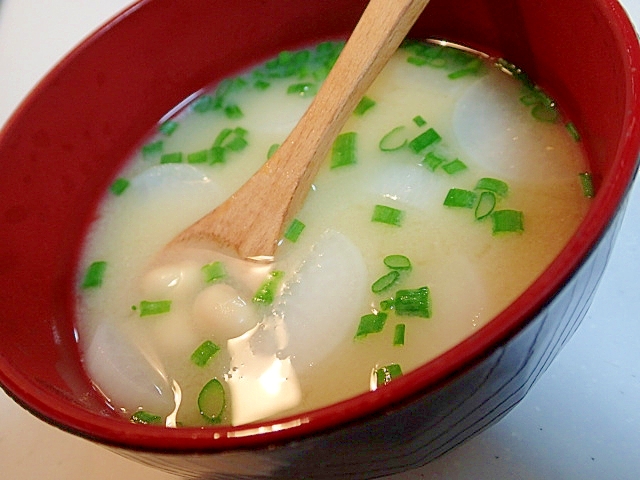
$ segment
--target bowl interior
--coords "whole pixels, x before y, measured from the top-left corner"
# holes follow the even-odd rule
[[[239,441],[237,430],[220,428],[220,440],[201,430],[181,429],[170,431],[131,425],[108,409],[82,370],[76,343],[73,290],[74,270],[87,226],[93,217],[98,200],[125,159],[161,118],[187,97],[282,50],[302,47],[324,39],[346,38],[366,4],[364,0],[280,1],[245,0],[241,2],[146,0],[134,5],[70,54],[30,95],[6,126],[0,137],[2,214],[0,218],[0,309],[0,382],[16,400],[46,420],[80,434],[107,443],[153,448],[224,447],[250,441],[250,435]],[[573,1],[529,0],[498,2],[491,0],[433,0],[411,33],[415,38],[436,37],[463,44],[506,58],[522,67],[562,105],[581,133],[599,193],[586,219],[565,250],[536,283],[508,309],[468,341],[382,391],[373,392],[309,415],[306,422],[290,422],[293,428],[271,433],[281,438],[326,427],[373,412],[389,404],[425,391],[504,341],[559,288],[593,246],[618,209],[635,171],[638,148],[638,51],[636,37],[621,8],[612,0]]]

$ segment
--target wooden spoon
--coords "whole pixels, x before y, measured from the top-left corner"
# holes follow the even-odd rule
[[[168,248],[183,244],[203,246],[242,259],[271,261],[286,226],[298,210],[311,187],[313,179],[338,134],[366,91],[401,43],[429,0],[371,0],[331,71],[306,112],[286,140],[265,164],[238,190],[222,204],[183,231],[169,243]]]

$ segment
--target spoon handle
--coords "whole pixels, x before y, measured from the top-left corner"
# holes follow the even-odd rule
[[[190,241],[205,242],[224,252],[244,258],[267,260],[272,258],[285,227],[298,210],[311,187],[316,174],[338,134],[366,91],[399,46],[429,0],[371,0],[331,71],[306,112],[276,153],[237,191],[225,202],[180,234],[172,243]]]

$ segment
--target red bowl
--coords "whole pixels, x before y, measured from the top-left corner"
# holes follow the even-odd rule
[[[587,309],[603,271],[624,209],[625,197],[637,169],[640,144],[639,105],[640,51],[636,34],[621,7],[615,0],[510,0],[432,0],[410,35],[443,38],[504,57],[519,65],[562,104],[582,134],[598,192],[582,224],[556,259],[518,299],[478,332],[439,357],[381,389],[306,414],[248,426],[173,429],[135,425],[113,413],[95,391],[82,368],[76,342],[73,279],[80,246],[99,199],[130,152],[169,110],[193,93],[284,50],[347,36],[364,8],[365,0],[247,0],[236,2],[142,0],[111,21],[72,52],[33,91],[0,133],[0,192],[3,202],[0,218],[0,382],[9,395],[35,415],[67,431],[101,443],[126,456],[181,475],[210,475],[214,478],[372,478],[424,465],[501,418],[524,396],[578,326]]]

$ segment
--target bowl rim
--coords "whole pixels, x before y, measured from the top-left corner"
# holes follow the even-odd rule
[[[424,392],[435,390],[485,357],[516,334],[552,299],[554,294],[588,258],[616,218],[638,170],[640,146],[640,123],[627,114],[624,125],[628,135],[619,141],[617,158],[621,159],[619,167],[608,183],[594,199],[589,212],[567,244],[540,276],[511,304],[476,332],[429,362],[396,379],[383,388],[361,394],[323,408],[278,419],[241,426],[183,427],[177,429],[120,422],[79,408],[69,409],[56,406],[59,398],[52,393],[27,389],[19,373],[0,356],[0,385],[11,398],[38,418],[68,432],[103,444],[137,450],[171,452],[215,451],[265,447],[362,422],[385,411],[410,403]],[[628,74],[626,111],[631,112],[634,105],[640,105],[640,48],[637,35],[623,7],[616,0],[598,0],[618,30],[618,41],[626,47],[625,69]],[[52,78],[67,67],[78,53],[89,48],[95,39],[108,34],[112,26],[154,0],[139,0],[111,18],[70,51],[32,90],[4,125],[4,131],[19,118],[23,107],[44,91]]]

